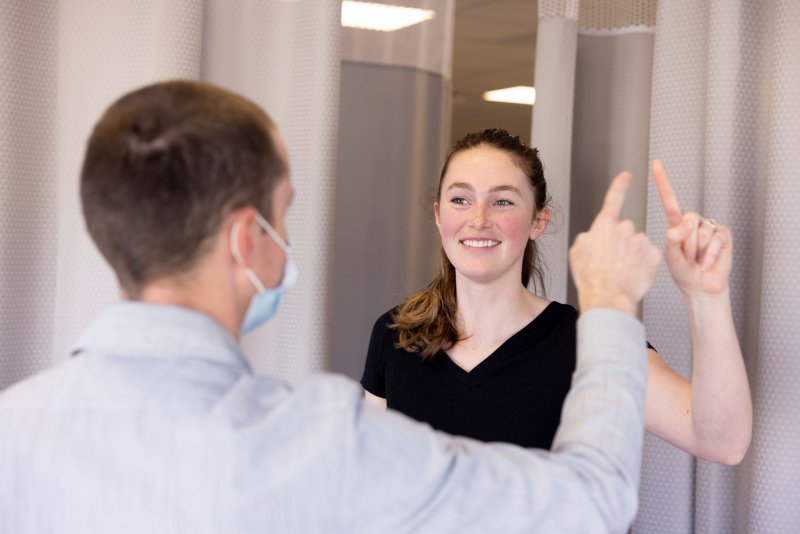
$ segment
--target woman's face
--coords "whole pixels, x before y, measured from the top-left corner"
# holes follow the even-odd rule
[[[468,279],[480,283],[487,283],[500,278],[513,277],[520,279],[524,250],[528,240],[537,238],[545,229],[549,216],[547,210],[535,214],[534,194],[527,177],[517,166],[509,153],[492,147],[480,146],[457,153],[451,160],[443,180],[439,199],[434,206],[436,223],[440,233],[444,250],[457,272]]]

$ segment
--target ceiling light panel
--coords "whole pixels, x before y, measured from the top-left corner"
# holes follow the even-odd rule
[[[535,88],[528,86],[516,86],[484,92],[482,98],[487,101],[509,103],[529,105],[533,105],[535,101]]]
[[[390,32],[414,25],[434,18],[436,14],[433,10],[350,0],[344,0],[342,4],[341,21],[342,26],[370,30]]]

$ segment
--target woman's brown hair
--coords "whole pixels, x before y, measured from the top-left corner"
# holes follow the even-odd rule
[[[394,322],[389,327],[398,331],[397,348],[402,348],[409,352],[417,353],[424,359],[431,358],[441,350],[447,350],[462,338],[456,326],[457,303],[455,269],[442,248],[440,248],[438,271],[432,282],[424,289],[412,295],[399,305],[392,316]],[[481,146],[492,147],[510,154],[518,167],[526,174],[534,194],[535,216],[548,205],[547,192],[542,166],[537,149],[528,146],[515,136],[503,129],[487,129],[480,132],[467,134],[454,144],[444,163],[439,180],[437,198],[441,197],[441,188],[451,160],[458,153]],[[520,282],[527,288],[533,279],[534,291],[544,292],[543,270],[536,243],[530,239],[525,248]]]

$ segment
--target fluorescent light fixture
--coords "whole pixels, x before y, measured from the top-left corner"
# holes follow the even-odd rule
[[[394,31],[420,23],[435,17],[436,13],[432,10],[349,0],[344,0],[342,4],[341,21],[342,26],[362,29],[382,31]]]
[[[482,96],[486,101],[533,105],[535,100],[535,88],[528,86],[516,86],[484,92]]]

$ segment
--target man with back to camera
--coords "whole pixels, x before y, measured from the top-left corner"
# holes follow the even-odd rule
[[[297,273],[287,242],[285,216],[293,195],[286,146],[271,119],[252,102],[219,88],[198,82],[178,81],[151,85],[123,96],[104,113],[89,139],[81,177],[81,198],[88,231],[119,279],[124,298],[101,313],[78,341],[70,360],[13,386],[0,395],[0,532],[438,532],[623,532],[635,514],[642,437],[646,363],[644,329],[632,314],[654,279],[660,254],[630,223],[617,221],[631,175],[617,176],[591,229],[577,239],[569,254],[582,312],[578,325],[578,365],[552,452],[527,450],[507,444],[486,444],[438,433],[399,414],[364,405],[361,388],[353,381],[329,375],[312,378],[293,390],[270,376],[254,376],[239,346],[239,335],[269,320]]]

